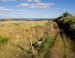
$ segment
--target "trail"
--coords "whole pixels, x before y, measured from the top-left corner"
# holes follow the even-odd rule
[[[65,34],[64,30],[59,28],[58,24],[56,22],[52,22],[51,25],[51,33],[52,35],[55,39],[54,43],[52,47],[50,47],[50,51],[48,53],[45,58],[75,58],[75,54],[74,56],[75,53],[73,51],[74,44],[72,40],[70,40],[70,38]],[[54,28],[55,26],[56,24],[56,28]],[[53,31],[54,31],[54,32],[53,33]]]

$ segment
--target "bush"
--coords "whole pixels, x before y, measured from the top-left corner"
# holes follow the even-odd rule
[[[42,58],[46,55],[44,54],[48,54],[47,53],[54,41],[50,36],[47,36],[43,42],[42,41],[41,45],[38,46],[38,57],[40,58]]]
[[[53,41],[54,40],[50,38],[52,37],[46,37],[44,41],[43,41],[39,47],[39,50],[41,50],[40,53],[44,48],[44,50],[50,47]]]
[[[6,37],[0,36],[0,44],[3,44],[7,42],[8,40],[8,38]]]

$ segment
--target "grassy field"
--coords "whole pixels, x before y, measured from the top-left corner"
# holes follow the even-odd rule
[[[62,21],[60,20],[54,20],[56,21],[52,20],[48,21],[49,20],[37,21],[23,21],[19,20],[21,21],[4,21],[0,22],[0,58],[74,58],[75,56],[74,48],[75,46],[73,40],[72,42],[72,38],[70,38],[68,34],[65,33],[65,29],[59,27],[62,27],[63,24],[64,28],[69,26],[65,25],[62,22],[62,26],[60,22],[60,25],[58,22]],[[33,56],[32,48],[30,40],[31,38],[33,46],[34,54]],[[40,41],[41,39],[41,43]]]
[[[25,53],[27,53],[20,48],[22,48],[27,51],[29,51],[30,50],[31,52],[31,48],[30,43],[28,38],[31,36],[32,42],[34,43],[38,41],[43,35],[46,30],[47,32],[47,27],[46,29],[48,22],[49,21],[2,21],[4,22],[0,22],[0,40],[1,38],[0,43],[1,41],[0,46],[0,58],[11,58],[9,57],[14,58],[19,58],[23,57],[21,58],[25,57]]]
[[[31,46],[30,43],[29,38],[31,38],[33,44],[38,42],[40,39],[45,38],[45,39],[41,45],[40,48],[38,46],[39,50],[34,48],[34,51],[36,55],[36,58],[38,58],[39,55],[39,58],[44,57],[45,54],[47,54],[47,51],[50,50],[50,45],[52,44],[51,40],[52,42],[55,37],[57,32],[59,32],[59,29],[56,27],[58,27],[56,23],[51,20],[49,23],[48,20],[43,20],[45,21],[6,21],[0,22],[0,40],[1,38],[0,43],[0,58],[29,58],[27,57],[31,58],[32,54]],[[37,51],[41,50],[40,51],[40,52]],[[44,51],[44,55],[43,53]]]

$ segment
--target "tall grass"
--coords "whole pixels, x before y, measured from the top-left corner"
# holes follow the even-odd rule
[[[0,44],[2,44],[7,43],[8,39],[7,37],[1,36],[0,37]]]
[[[49,52],[50,47],[52,44],[54,40],[49,36],[47,36],[43,42],[42,41],[41,45],[38,46],[38,56],[36,57],[40,58],[44,58],[45,54],[47,54],[48,50]]]

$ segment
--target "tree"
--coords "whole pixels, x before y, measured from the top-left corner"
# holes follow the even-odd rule
[[[66,13],[63,13],[63,17],[71,16],[73,15],[68,12],[64,12]]]

